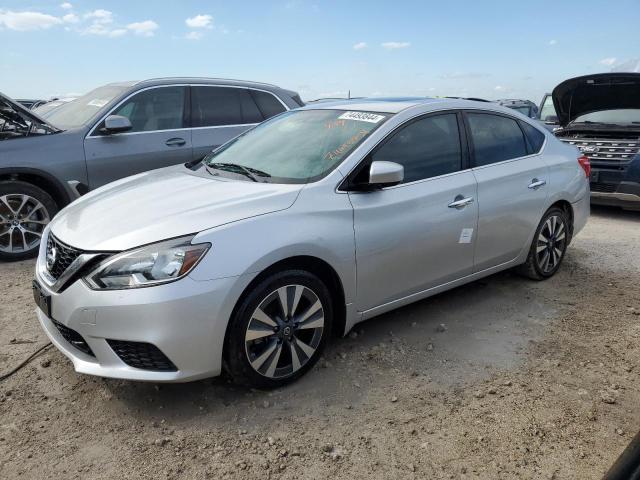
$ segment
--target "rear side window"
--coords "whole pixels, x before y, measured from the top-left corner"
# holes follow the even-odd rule
[[[261,122],[264,118],[247,89],[240,88],[196,86],[191,88],[192,102],[192,127],[205,127],[250,124]]]
[[[144,132],[184,128],[185,87],[159,87],[146,90],[134,95],[117,109],[113,114],[127,117],[130,121],[132,126],[131,132]]]
[[[285,111],[286,109],[283,105],[273,94],[256,90],[250,90],[252,96],[265,119],[269,118]]]
[[[482,166],[528,155],[524,135],[517,121],[508,117],[484,113],[466,113],[473,145],[475,166]]]
[[[460,170],[462,158],[458,125],[456,114],[452,113],[426,117],[413,122],[392,135],[387,142],[372,155],[372,161],[388,161],[398,163],[404,166],[404,184],[415,181],[454,172]]]
[[[524,131],[528,146],[528,150],[530,154],[538,153],[541,149],[545,139],[545,135],[539,130],[529,124],[525,122],[520,122],[520,125]]]

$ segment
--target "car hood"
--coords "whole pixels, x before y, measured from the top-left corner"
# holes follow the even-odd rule
[[[552,93],[553,102],[556,110],[560,125],[565,126],[580,115],[603,110],[624,109],[640,109],[640,73],[604,73],[573,78],[565,81],[556,86]]]
[[[48,123],[41,117],[14,100],[0,92],[0,117],[4,118],[10,121],[21,121],[25,120],[32,122],[48,127],[54,131],[58,129]]]
[[[144,173],[115,182],[91,192],[73,203],[60,212],[50,224],[51,232],[63,243],[86,251],[119,251],[162,240],[198,232],[232,222],[289,208],[295,201],[303,185],[259,183],[210,177],[206,172],[202,175],[193,172],[183,166],[176,166]]]

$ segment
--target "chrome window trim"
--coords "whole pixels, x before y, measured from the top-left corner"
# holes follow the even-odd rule
[[[420,112],[406,119],[401,123],[392,128],[387,134],[376,142],[360,159],[338,183],[335,188],[335,192],[339,194],[360,193],[370,193],[368,192],[357,192],[339,189],[345,181],[361,163],[364,159],[368,157],[375,148],[394,134],[408,123],[413,121],[417,118],[430,116],[433,114],[437,115],[450,113],[455,115],[463,109],[456,107],[445,107],[440,109],[431,110],[427,112]],[[413,181],[414,182],[404,183],[380,189],[381,191],[389,189],[412,185],[433,179],[452,175],[465,172],[472,169],[468,168],[434,177],[430,177]],[[343,162],[348,161],[349,157],[346,157]]]
[[[281,98],[273,92],[259,88],[234,85],[212,84],[190,83],[175,83],[177,84],[158,85],[150,86],[132,92],[114,106],[94,124],[85,137],[85,139],[92,138],[100,138],[105,136],[103,135],[94,134],[97,128],[105,119],[136,94],[152,89],[158,88],[179,87],[195,87],[234,88],[259,91],[270,94],[277,99],[287,112],[291,110]],[[119,136],[164,132],[190,130],[212,128],[226,128],[248,126],[254,126],[259,123],[247,123],[245,124],[219,125],[198,127],[184,127],[177,129],[168,129],[137,132],[125,132],[112,135]]]
[[[494,114],[507,117],[517,122],[517,118],[501,111],[480,108],[478,107],[459,107],[445,107],[418,113],[408,118],[388,132],[385,136],[377,141],[360,159],[338,182],[334,190],[338,194],[361,193],[370,193],[344,190],[340,188],[344,181],[377,146],[407,124],[419,117],[433,114],[462,113],[464,116],[464,111],[471,111],[490,114]],[[535,125],[531,122],[526,122],[531,126],[544,134],[544,141],[538,152],[481,166],[468,168],[442,175],[416,180],[412,182],[382,188],[381,191],[403,187],[425,182],[433,179],[437,179],[469,171],[472,172],[484,168],[539,156],[543,153],[547,145],[548,140],[547,133]],[[343,163],[349,160],[349,157],[344,159]],[[523,132],[523,136],[527,135]]]

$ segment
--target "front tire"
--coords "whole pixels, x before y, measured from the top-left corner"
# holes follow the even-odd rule
[[[58,211],[58,207],[50,195],[40,188],[27,182],[17,181],[1,181],[0,186],[0,261],[15,261],[33,257],[37,254],[43,231],[46,226]]]
[[[225,368],[235,382],[258,388],[276,388],[294,381],[302,376],[316,363],[323,351],[332,330],[333,312],[330,292],[320,279],[307,271],[297,270],[288,270],[270,275],[242,297],[228,327],[224,356]]]
[[[551,207],[544,215],[535,233],[526,262],[519,269],[519,273],[534,280],[544,280],[553,276],[558,270],[564,258],[570,238],[570,222],[567,213],[558,207]]]

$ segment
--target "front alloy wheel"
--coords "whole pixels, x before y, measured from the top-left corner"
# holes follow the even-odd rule
[[[223,360],[225,369],[236,382],[259,388],[272,388],[284,385],[304,375],[320,357],[332,330],[333,306],[331,295],[326,285],[317,277],[308,271],[292,269],[274,273],[249,288],[239,301],[229,324],[225,341]]]
[[[279,288],[269,294],[253,312],[245,334],[245,348],[247,357],[253,369],[258,373],[269,378],[275,379],[288,376],[298,371],[313,357],[323,336],[324,322],[324,310],[318,296],[310,289],[302,285],[287,285]]]
[[[58,208],[51,196],[37,186],[17,180],[0,181],[0,260],[22,260],[36,255],[44,229],[57,212]]]

